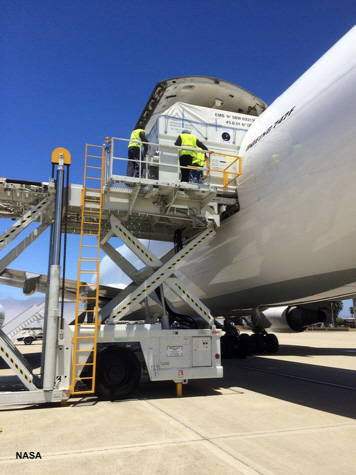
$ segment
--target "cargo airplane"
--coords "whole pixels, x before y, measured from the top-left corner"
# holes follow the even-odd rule
[[[329,301],[356,297],[356,208],[355,203],[356,151],[356,27],[354,27],[288,89],[268,107],[260,100],[241,88],[216,79],[195,77],[174,78],[157,84],[138,122],[149,134],[156,117],[178,101],[255,116],[255,120],[245,134],[238,152],[242,159],[243,173],[238,182],[238,204],[216,230],[216,235],[178,271],[179,276],[210,310],[213,315],[228,317],[238,323],[243,318],[248,321],[254,332],[254,345],[258,346],[267,341],[271,351],[276,349],[276,341],[268,337],[266,329],[274,331],[302,331],[310,324],[325,320],[324,310]],[[181,312],[187,315],[189,310],[172,301],[172,313]],[[115,292],[111,281],[102,276],[107,295]]]
[[[250,97],[250,105],[231,102],[228,111],[254,113],[258,116],[244,136],[239,152],[242,157],[243,173],[238,182],[238,211],[222,221],[213,238],[176,273],[189,285],[190,290],[204,302],[214,315],[229,317],[238,322],[243,316],[261,337],[267,328],[277,332],[290,331],[302,331],[310,324],[325,320],[324,310],[330,301],[351,298],[356,295],[356,217],[355,194],[356,161],[354,156],[356,148],[356,27],[354,27],[288,89],[267,108],[257,97]],[[156,116],[178,100],[207,107],[214,97],[223,97],[223,92],[212,91],[204,81],[197,78],[184,77],[163,81],[156,86],[139,120],[149,133]],[[216,98],[209,107],[227,109],[228,99],[217,104]],[[228,84],[215,80],[215,89],[228,88]],[[190,87],[189,95],[183,93]]]

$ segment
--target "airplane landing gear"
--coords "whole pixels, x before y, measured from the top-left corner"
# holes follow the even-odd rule
[[[250,337],[246,334],[240,334],[238,339],[237,356],[243,358],[250,356],[253,354],[252,342]]]
[[[221,339],[221,354],[223,359],[230,359],[234,357],[244,358],[252,355],[261,353],[265,351],[270,354],[277,353],[279,348],[278,338],[273,334],[268,334],[264,329],[258,328],[254,328],[254,333],[250,335],[243,333],[241,334],[237,329],[234,322],[226,318],[223,325],[216,322],[217,327],[222,329],[226,334]]]
[[[253,353],[256,354],[262,353],[264,351],[264,347],[265,339],[263,334],[259,333],[255,333],[250,336],[250,337],[252,348]]]
[[[237,350],[237,346],[238,332],[233,322],[229,320],[225,320],[224,325],[218,325],[226,333],[220,338],[221,348],[221,354],[223,359],[230,359],[236,355]]]
[[[233,322],[229,320],[225,320],[224,324],[222,328],[225,332],[225,335],[221,339],[221,350],[222,358],[230,359],[235,356],[242,358],[249,356],[251,356],[253,352],[252,347],[252,343],[249,335],[245,334],[240,334]]]
[[[277,353],[279,348],[279,342],[277,337],[273,334],[268,334],[264,329],[263,331],[259,331],[250,336],[252,344],[253,353],[255,354],[262,353],[264,350],[268,353]]]
[[[266,334],[265,339],[265,344],[266,352],[269,353],[277,353],[279,349],[279,342],[277,337],[273,334]]]

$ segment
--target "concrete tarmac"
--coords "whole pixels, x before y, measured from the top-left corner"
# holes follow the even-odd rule
[[[175,386],[172,382],[156,383],[142,383],[129,400],[114,402],[97,401],[96,397],[71,399],[67,407],[0,407],[0,474],[61,474],[69,471],[75,474],[139,474],[148,475],[163,474],[225,475],[234,474],[308,474],[339,475],[355,473],[356,457],[356,332],[309,332],[278,335],[282,347],[277,355],[264,354],[250,359],[231,359],[224,362],[224,378],[217,380],[196,380],[183,387],[183,398],[175,398]],[[37,362],[41,346],[37,342],[29,347],[19,344],[20,349],[30,353],[32,363]],[[41,458],[16,460],[16,452],[40,452]],[[1,369],[0,376],[5,375],[6,381],[15,387],[16,381],[8,370]]]

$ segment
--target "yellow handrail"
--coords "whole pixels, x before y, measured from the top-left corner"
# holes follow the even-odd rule
[[[209,155],[206,161],[208,170],[207,175],[203,178],[204,180],[209,177],[211,172],[223,173],[223,188],[227,188],[229,184],[236,180],[238,177],[242,175],[242,157],[234,155],[211,151],[206,151]],[[228,157],[235,158],[225,169],[221,170],[214,169],[210,168],[210,158],[212,154],[217,155]],[[227,171],[231,166],[237,162],[239,167],[238,172]],[[235,175],[229,182],[228,175]],[[198,167],[193,166],[189,166],[189,168],[197,169]]]

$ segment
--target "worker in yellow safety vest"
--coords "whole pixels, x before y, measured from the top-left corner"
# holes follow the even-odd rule
[[[179,151],[179,160],[181,168],[181,182],[189,182],[190,178],[190,171],[191,171],[188,167],[193,164],[193,159],[196,159],[197,155],[196,151],[191,151],[188,149],[198,149],[208,150],[206,146],[201,142],[192,134],[188,130],[184,130],[178,137],[175,143],[176,146],[182,147]]]
[[[139,128],[134,129],[131,135],[130,140],[128,147],[128,160],[127,171],[126,175],[130,177],[139,177],[140,161],[145,159],[147,153],[148,147],[148,140],[146,136],[143,128],[137,127]],[[141,176],[144,176],[145,164],[141,164]]]

